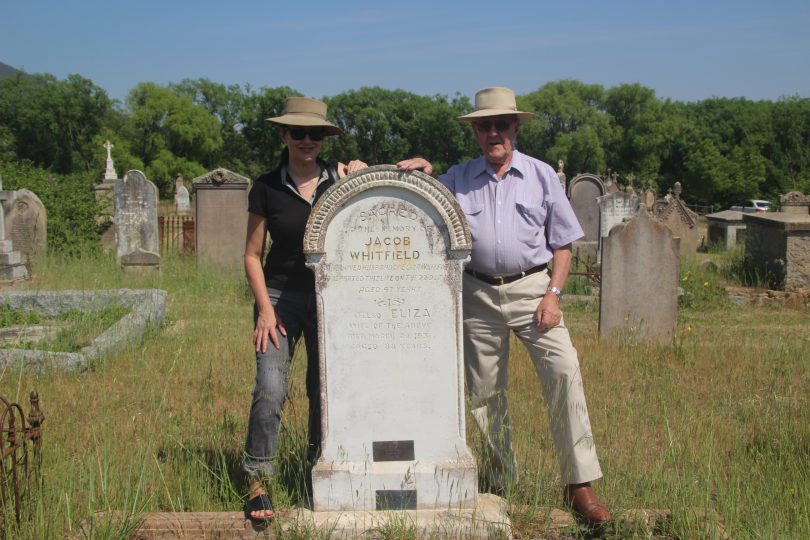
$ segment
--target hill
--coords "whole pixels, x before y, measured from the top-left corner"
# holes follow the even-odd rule
[[[20,71],[4,63],[0,62],[0,78],[16,75]]]

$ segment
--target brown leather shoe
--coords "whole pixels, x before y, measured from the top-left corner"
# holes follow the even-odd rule
[[[589,482],[579,484],[570,484],[565,487],[563,495],[565,505],[571,508],[576,516],[589,525],[602,525],[609,522],[612,518],[610,513],[605,505],[601,503],[593,491]]]

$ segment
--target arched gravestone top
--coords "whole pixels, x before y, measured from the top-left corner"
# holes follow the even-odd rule
[[[352,198],[365,191],[381,187],[392,187],[406,190],[417,194],[430,202],[445,222],[450,238],[450,250],[455,251],[470,251],[472,246],[469,227],[466,221],[461,218],[463,212],[452,194],[439,182],[430,176],[419,171],[405,172],[392,165],[381,165],[367,168],[348,176],[325,193],[316,204],[310,215],[307,226],[307,234],[304,240],[304,254],[324,254],[325,231],[335,214]]]
[[[463,212],[451,194],[436,180],[420,172],[403,172],[393,166],[378,166],[360,170],[328,189],[311,212],[303,242],[308,266],[315,273],[323,435],[321,455],[312,472],[313,508],[317,511],[474,508],[477,498],[477,472],[474,458],[466,442],[464,393],[463,326],[461,295],[463,266],[469,259],[471,236]]]
[[[575,177],[569,185],[568,194],[572,208],[583,230],[585,241],[597,241],[599,237],[599,224],[600,216],[597,198],[604,196],[607,192],[605,185],[599,177],[593,174],[585,173]]]
[[[130,170],[125,174],[123,179],[115,184],[114,192],[117,258],[119,264],[129,256],[142,251],[152,253],[157,257],[159,252],[158,241],[158,224],[157,213],[158,193],[155,184],[148,180],[143,172],[136,170]]]

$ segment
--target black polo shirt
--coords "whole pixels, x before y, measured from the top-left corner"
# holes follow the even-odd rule
[[[268,287],[284,290],[314,290],[314,276],[306,266],[303,251],[303,242],[306,225],[312,207],[310,203],[302,198],[291,184],[284,182],[281,166],[271,172],[263,174],[255,180],[248,197],[248,212],[266,218],[268,230],[272,243],[264,264],[264,276]],[[318,200],[326,190],[334,184],[337,178],[336,166],[319,160],[322,172],[326,171],[328,178],[320,181],[316,189],[313,203]]]

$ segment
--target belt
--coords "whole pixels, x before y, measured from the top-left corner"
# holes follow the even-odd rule
[[[510,283],[518,280],[526,276],[543,271],[547,268],[547,264],[543,264],[517,274],[505,276],[490,275],[481,273],[465,267],[465,272],[479,280],[492,285],[501,285]]]

